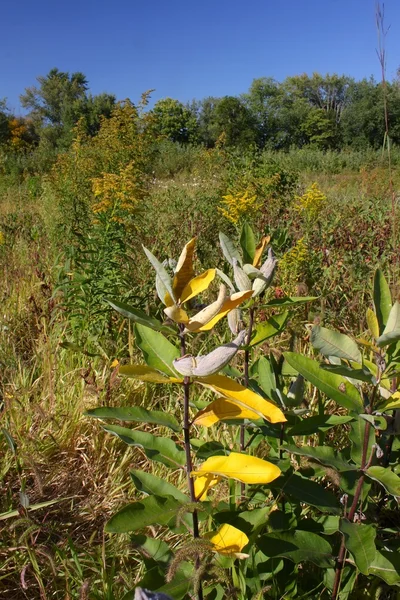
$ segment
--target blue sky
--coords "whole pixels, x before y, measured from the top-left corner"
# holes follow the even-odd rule
[[[9,106],[19,113],[19,96],[26,87],[34,85],[37,75],[46,75],[52,67],[71,72],[81,71],[88,77],[91,93],[112,92],[120,99],[128,97],[136,102],[143,91],[154,88],[153,101],[165,97],[174,97],[184,102],[209,96],[236,95],[247,91],[254,78],[268,76],[281,80],[290,75],[313,72],[347,74],[357,78],[381,75],[376,52],[375,0],[202,0],[198,3],[186,0],[120,0],[21,0],[3,3],[1,13],[3,26],[0,41],[0,98],[7,97]],[[386,43],[388,80],[394,78],[400,62],[400,0],[385,0],[385,24],[390,27]]]

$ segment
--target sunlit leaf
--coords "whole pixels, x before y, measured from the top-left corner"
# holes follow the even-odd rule
[[[324,415],[317,415],[303,419],[302,421],[285,430],[287,434],[292,436],[296,435],[310,435],[319,431],[328,431],[330,428],[347,423],[353,420],[354,417],[342,415],[331,415],[328,414]]]
[[[168,318],[177,323],[187,324],[189,320],[189,318],[185,310],[174,304],[173,305],[165,308],[164,312]]]
[[[284,355],[287,362],[316,387],[330,398],[336,401],[340,405],[348,409],[359,413],[364,410],[361,396],[359,391],[345,378],[341,376],[327,371],[320,367],[316,361],[300,354],[287,351]]]
[[[247,300],[252,296],[252,291],[250,290],[236,293],[231,295],[230,298],[226,299],[219,310],[215,316],[204,325],[199,328],[198,331],[207,331],[213,328],[217,322],[223,318],[232,310]]]
[[[244,263],[252,263],[255,254],[256,248],[255,236],[252,229],[248,223],[244,222],[241,232],[240,237],[240,243],[243,253],[243,259]]]
[[[137,345],[143,353],[144,359],[148,366],[152,367],[157,370],[161,371],[170,377],[176,378],[177,375],[172,366],[173,360],[180,355],[179,349],[170,342],[160,333],[152,330],[139,324],[135,324],[135,335]]]
[[[143,246],[143,249],[148,259],[152,265],[163,284],[173,300],[175,299],[175,297],[172,288],[172,284],[171,279],[167,271],[163,265],[158,260],[148,249]]]
[[[281,307],[300,305],[302,304],[311,302],[319,298],[317,297],[285,297],[279,298],[272,299],[267,303],[260,306],[260,308]]]
[[[130,319],[137,323],[150,328],[157,331],[167,331],[169,332],[174,331],[169,327],[164,325],[156,319],[148,316],[145,312],[141,310],[127,305],[118,301],[114,300],[106,300],[110,305],[112,307],[125,317]]]
[[[207,290],[211,283],[214,279],[216,274],[216,269],[208,269],[199,275],[190,280],[185,287],[182,292],[180,297],[180,301],[182,304],[186,302],[194,297]]]
[[[203,476],[207,474],[230,478],[249,484],[265,484],[269,483],[278,477],[281,472],[277,466],[269,462],[249,455],[233,452],[228,456],[213,456],[208,459],[196,470],[192,471],[191,476]]]
[[[272,403],[265,400],[260,396],[248,388],[225,376],[221,375],[214,375],[198,381],[198,383],[210,388],[217,393],[238,403],[242,407],[258,414],[272,423],[285,422],[286,419],[282,411]]]
[[[365,472],[370,478],[380,483],[386,490],[390,494],[396,497],[396,498],[400,497],[400,477],[390,470],[392,469],[379,466],[370,466]]]
[[[400,585],[400,552],[391,552],[382,550],[376,552],[375,558],[369,566],[369,575],[374,575],[385,581],[389,586]]]
[[[262,256],[265,250],[265,249],[270,241],[270,236],[263,236],[260,242],[257,246],[255,250],[253,261],[252,263],[254,267],[258,268],[261,264],[262,260]]]
[[[390,289],[386,280],[381,270],[377,269],[374,276],[374,281],[373,296],[376,315],[379,325],[379,332],[382,334],[385,328],[392,307],[392,303]]]
[[[119,374],[127,377],[137,379],[144,382],[161,383],[178,383],[183,381],[183,379],[178,377],[168,377],[161,373],[155,369],[146,365],[124,365],[119,368]]]
[[[385,328],[381,336],[376,340],[379,347],[382,347],[391,344],[400,340],[400,303],[396,302],[393,306],[391,310],[387,319],[387,323]]]
[[[237,263],[236,259],[234,259],[233,270],[235,283],[239,291],[246,291],[252,289],[252,283],[248,276],[242,268]]]
[[[284,328],[286,324],[289,317],[289,312],[286,312],[270,317],[267,321],[257,324],[254,330],[254,335],[251,340],[250,346],[254,346],[276,335],[281,332]]]
[[[208,407],[200,411],[192,422],[196,425],[208,427],[213,425],[218,422],[224,420],[246,419],[253,420],[257,420],[260,418],[260,414],[252,411],[227,398],[220,398],[210,403]]]
[[[139,470],[131,470],[130,473],[131,477],[136,489],[148,495],[156,495],[164,497],[167,496],[171,496],[182,502],[189,502],[189,497],[163,478],[158,477],[145,471],[137,469]]]
[[[161,411],[150,410],[137,406],[131,406],[127,407],[100,407],[93,409],[86,410],[85,416],[101,419],[113,419],[128,422],[140,422],[159,425],[167,427],[177,432],[181,431],[181,427],[174,415]]]
[[[239,558],[244,558],[249,555],[241,555],[242,549],[249,543],[249,539],[246,534],[231,525],[225,523],[219,527],[217,531],[206,533],[204,537],[210,541],[213,547],[213,550],[221,554],[228,556],[236,556]]]
[[[195,478],[194,484],[194,488],[195,496],[198,501],[204,501],[207,497],[207,493],[209,488],[213,487],[219,483],[221,479],[221,476],[216,476],[212,474],[207,474],[204,476],[200,476]]]
[[[320,326],[313,326],[311,333],[311,342],[314,348],[320,351],[320,353],[326,357],[334,356],[337,357],[360,363],[362,362],[362,357],[357,345],[356,342],[346,335],[328,329]]]
[[[124,507],[111,517],[105,526],[106,533],[124,533],[131,532],[143,529],[151,525],[165,525],[171,527],[175,525],[178,512],[181,508],[182,502],[177,500],[171,496],[162,497],[158,496],[148,496],[142,500],[128,505]]]
[[[180,299],[182,291],[188,283],[193,277],[194,273],[193,264],[193,256],[196,238],[192,238],[184,247],[181,254],[176,267],[172,285],[175,299]]]
[[[369,308],[367,308],[366,317],[367,323],[369,330],[374,338],[377,339],[379,336],[379,325],[378,320],[374,312]]]
[[[242,258],[239,252],[230,238],[223,233],[221,231],[219,234],[219,238],[222,251],[226,260],[233,266],[233,259],[236,258],[240,265],[242,262]]]
[[[216,317],[222,309],[227,298],[227,293],[225,285],[221,285],[219,291],[218,295],[217,300],[210,304],[200,311],[190,319],[185,331],[189,331],[194,332],[201,330],[208,323]]]

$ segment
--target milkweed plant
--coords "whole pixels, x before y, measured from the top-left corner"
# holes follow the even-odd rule
[[[400,495],[399,454],[400,303],[392,302],[389,287],[380,269],[375,274],[371,307],[367,312],[368,330],[358,339],[315,324],[309,334],[313,350],[308,354],[291,351],[279,355],[269,350],[268,340],[284,331],[296,307],[316,298],[274,297],[268,292],[278,265],[267,236],[258,240],[247,222],[239,234],[239,246],[221,232],[220,243],[225,262],[224,270],[214,268],[194,273],[195,238],[186,243],[177,263],[162,262],[145,247],[144,251],[155,273],[155,289],[165,317],[163,321],[113,299],[110,306],[134,322],[135,340],[144,362],[119,367],[120,376],[175,388],[181,420],[172,414],[137,406],[94,408],[86,414],[102,420],[102,428],[130,445],[142,448],[149,460],[163,465],[172,475],[167,479],[137,468],[130,472],[139,497],[112,516],[104,529],[109,533],[130,533],[132,543],[143,554],[143,578],[124,600],[136,597],[217,599],[306,598],[389,598],[390,590],[400,590],[400,570],[398,504]],[[114,420],[147,424],[145,431],[113,424]],[[202,347],[210,348],[209,353],[197,354],[199,335]],[[184,492],[172,483],[183,479],[187,480]],[[231,340],[221,344],[222,331],[229,332]],[[212,393],[210,401],[204,401],[204,388]],[[207,441],[210,431],[215,433],[215,441]],[[229,327],[221,328],[224,319]]]

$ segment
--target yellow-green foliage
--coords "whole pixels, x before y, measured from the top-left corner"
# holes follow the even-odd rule
[[[308,219],[316,218],[326,203],[327,198],[325,194],[319,189],[318,184],[314,182],[306,191],[302,196],[296,196],[295,199],[294,209],[301,214],[302,214]]]
[[[301,237],[297,242],[288,252],[287,251],[279,262],[279,271],[280,281],[285,293],[289,295],[294,293],[297,284],[303,280],[305,275],[310,258],[310,253],[304,237]]]
[[[242,218],[254,216],[254,215],[262,206],[262,202],[258,200],[257,195],[252,193],[248,188],[247,190],[225,195],[221,203],[223,206],[218,208],[222,215],[235,225],[239,223]]]

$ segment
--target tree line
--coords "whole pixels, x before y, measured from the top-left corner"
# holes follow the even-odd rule
[[[338,150],[349,147],[358,149],[381,147],[385,136],[384,97],[386,98],[391,140],[395,144],[400,144],[400,82],[398,78],[384,85],[373,78],[359,80],[343,75],[304,74],[288,77],[282,82],[266,77],[255,79],[247,92],[237,96],[211,97],[185,104],[176,99],[168,98],[157,101],[149,111],[151,118],[150,122],[155,134],[181,144],[200,144],[212,149],[219,141],[230,147],[252,147],[285,150],[294,147],[312,146],[321,149]],[[37,78],[38,85],[27,88],[20,98],[27,115],[18,118],[8,110],[6,100],[0,100],[0,146],[21,150],[38,146],[57,152],[68,149],[74,137],[74,128],[79,121],[87,135],[96,135],[103,120],[110,117],[117,102],[115,95],[106,93],[94,96],[90,94],[87,80],[84,74],[63,72],[55,68],[46,75]]]

